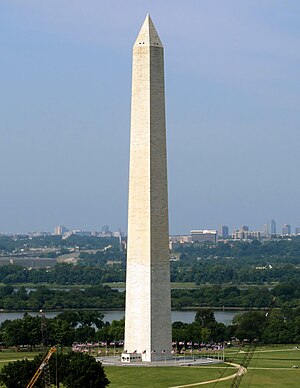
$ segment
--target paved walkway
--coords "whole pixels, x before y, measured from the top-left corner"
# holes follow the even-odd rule
[[[290,367],[277,367],[279,368],[275,367],[274,368],[272,367],[249,367],[246,369],[251,370],[273,370],[271,371],[283,370],[287,371],[288,370],[298,371],[299,373],[299,368],[295,368],[292,366]]]
[[[194,387],[207,384],[215,383],[220,381],[224,381],[232,379],[237,375],[241,375],[246,373],[247,371],[247,369],[243,367],[238,364],[232,363],[226,363],[236,368],[238,368],[238,371],[235,373],[231,375],[224,377],[212,380],[196,383],[183,385],[170,387],[168,388],[177,388]]]
[[[118,356],[107,356],[105,357],[96,357],[96,360],[102,362],[103,366],[107,365],[111,366],[134,367],[165,367],[172,366],[172,367],[176,366],[180,367],[189,366],[201,366],[217,364],[224,362],[220,359],[206,358],[197,358],[187,357],[168,359],[158,361],[146,362],[144,361],[127,363],[121,362],[121,358]]]
[[[286,348],[282,349],[273,349],[259,350],[255,350],[255,353],[267,353],[271,352],[271,353],[275,352],[279,352],[296,351],[300,351],[300,349],[298,348]],[[246,351],[244,350],[240,350],[239,353],[242,354],[246,353]],[[231,354],[231,352],[226,353],[229,354]]]
[[[290,348],[292,349],[285,348],[287,349],[274,349],[260,350],[256,350],[255,353],[260,353],[275,352],[280,352],[295,351],[299,351],[300,349],[296,348]]]

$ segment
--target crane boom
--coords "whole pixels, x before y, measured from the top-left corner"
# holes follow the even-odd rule
[[[33,388],[35,383],[40,376],[43,371],[49,367],[48,363],[53,353],[56,352],[56,348],[54,345],[48,352],[46,356],[44,358],[42,362],[36,371],[34,375],[30,381],[27,385],[26,388]]]

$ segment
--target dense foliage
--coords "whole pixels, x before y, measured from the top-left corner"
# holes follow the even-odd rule
[[[210,244],[184,244],[177,247],[174,252],[180,257],[180,260],[171,264],[171,281],[182,282],[194,282],[197,284],[203,284],[210,283],[219,284],[230,283],[234,284],[249,283],[259,283],[284,282],[292,280],[300,281],[300,236],[289,240],[285,239],[279,240],[270,240],[262,242],[255,240],[251,242],[236,242],[226,243],[220,242],[216,245]]]
[[[289,239],[269,240],[262,242],[255,240],[251,242],[243,242],[237,241],[228,243],[220,242],[216,245],[210,243],[202,244],[183,244],[175,247],[171,257],[180,259],[171,262],[171,282],[194,282],[198,284],[268,284],[276,282],[300,281],[300,237]],[[0,268],[0,282],[7,284],[30,283],[44,283],[64,285],[81,284],[95,285],[104,282],[125,282],[125,264],[126,258],[124,252],[120,252],[117,240],[93,237],[86,237],[72,236],[64,241],[58,236],[50,236],[31,239],[25,238],[21,245],[22,239],[15,240],[7,237],[0,237],[0,247],[10,249],[16,244],[24,250],[29,249],[28,255],[32,254],[31,248],[44,246],[49,248],[56,247],[58,251],[39,252],[40,256],[44,255],[52,257],[59,255],[72,247],[81,250],[78,265],[59,264],[50,269],[28,269],[13,265],[6,265]],[[93,252],[89,251],[90,247],[97,250]]]
[[[37,311],[41,309],[48,310],[87,309],[125,308],[125,292],[120,292],[109,287],[100,285],[82,288],[78,287],[74,287],[69,289],[54,289],[48,286],[38,286],[34,289],[28,290],[24,287],[15,288],[10,285],[0,286],[0,309],[9,310],[18,310]],[[291,307],[295,307],[300,306],[300,283],[293,281],[292,282],[282,283],[276,285],[272,288],[265,286],[253,286],[245,287],[229,286],[221,287],[217,285],[213,285],[201,286],[195,289],[175,289],[171,291],[172,308],[177,309],[189,307],[221,307],[260,308],[268,307],[275,296],[276,298],[276,305],[280,307],[287,305]]]
[[[41,358],[37,359],[31,360],[26,359],[8,363],[7,365],[4,365],[0,373],[0,382],[8,388],[21,388],[26,387],[32,377],[37,369],[40,363]],[[44,388],[44,382],[40,378],[35,385],[36,388]]]
[[[101,363],[96,362],[95,358],[86,354],[70,352],[71,353],[55,353],[50,360],[49,364],[51,380],[52,384],[61,383],[67,388],[99,388],[108,386],[109,382],[102,367]],[[21,361],[11,362],[3,367],[0,374],[0,380],[7,388],[22,388],[26,386],[41,363],[44,356],[40,355],[30,361],[26,359]],[[42,374],[35,384],[35,387],[44,387],[43,376]]]
[[[220,323],[216,322],[213,313],[209,309],[199,310],[193,323],[189,324],[178,322],[173,322],[173,340],[179,342],[199,343],[220,342],[224,341],[231,342],[234,338],[242,343],[245,341],[249,342],[255,341],[259,343],[272,344],[277,344],[300,343],[300,308],[292,309],[286,307],[281,309],[273,309],[267,317],[266,312],[256,311],[252,311],[237,315],[234,319],[232,325],[226,326]]]
[[[201,309],[197,312],[193,323],[174,322],[172,326],[172,337],[177,346],[184,346],[188,343],[192,346],[197,343],[199,344],[229,342],[235,339],[241,342],[257,341],[261,343],[300,343],[300,308],[292,309],[287,307],[273,309],[268,315],[261,311],[251,311],[236,315],[232,324],[227,326],[216,321],[212,309]],[[104,342],[106,347],[110,345],[114,347],[117,342],[121,347],[124,336],[125,319],[114,321],[110,324],[103,321],[103,316],[95,311],[65,312],[54,318],[47,319],[47,345],[71,346],[74,342],[84,344],[94,341]],[[41,318],[25,314],[23,319],[4,321],[0,327],[0,337],[4,346],[11,346],[35,348],[41,344]]]
[[[274,297],[276,297],[276,304],[279,308],[285,304],[291,307],[295,307],[300,306],[300,283],[294,281],[277,285],[272,288],[255,286],[240,288],[235,286],[221,287],[216,285],[202,286],[197,289],[178,289],[172,290],[172,306],[175,308],[179,308],[191,306],[196,307],[223,307],[221,306],[230,307],[259,308],[268,307],[271,303]]]
[[[124,307],[124,294],[112,289],[107,286],[103,286],[99,285],[83,289],[77,288],[72,288],[68,290],[59,290],[51,289],[45,286],[39,286],[34,290],[28,291],[23,286],[16,290],[11,286],[0,287],[0,308],[8,310],[35,310],[37,311],[41,309],[52,310],[77,309],[81,309],[96,308],[100,309],[105,308],[120,308]]]
[[[32,349],[40,345],[43,341],[50,345],[71,346],[73,342],[104,341],[122,340],[124,337],[124,319],[119,321],[114,321],[110,324],[103,321],[103,315],[97,311],[86,311],[68,311],[60,314],[53,318],[46,319],[47,323],[46,325],[47,329],[43,336],[47,338],[42,338],[42,318],[39,316],[31,316],[25,313],[23,319],[7,320],[0,325],[0,338],[2,343],[7,347],[12,346],[20,347],[25,346]]]
[[[37,284],[44,283],[62,285],[85,284],[95,285],[105,282],[125,281],[125,271],[123,265],[106,266],[74,265],[61,263],[50,269],[29,269],[16,265],[8,265],[0,266],[0,282],[6,284],[30,283]]]
[[[232,333],[231,329],[223,324],[216,321],[214,315],[213,311],[209,309],[200,309],[196,314],[194,322],[189,324],[178,321],[172,324],[172,339],[176,342],[176,346],[182,347],[189,343],[191,347],[195,343],[203,343],[214,342],[218,343],[226,341],[230,339]]]

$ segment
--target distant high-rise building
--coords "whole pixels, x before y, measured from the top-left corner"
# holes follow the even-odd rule
[[[300,235],[300,227],[296,227],[295,229],[295,233],[296,235]]]
[[[57,235],[63,236],[68,230],[65,226],[56,226],[54,230],[54,234]]]
[[[240,231],[246,232],[249,231],[249,227],[245,225],[244,225],[240,227]]]
[[[108,234],[109,232],[109,225],[103,225],[101,229],[102,234]]]
[[[233,239],[237,239],[244,240],[260,239],[261,237],[261,231],[250,231],[248,226],[244,225],[237,230],[233,231],[232,236]]]
[[[220,227],[220,232],[219,230],[220,234],[219,232],[220,236],[224,239],[227,239],[229,236],[229,227],[226,225],[224,225]]]
[[[268,236],[269,234],[269,228],[268,224],[264,224],[263,227],[263,234],[264,236]]]
[[[284,224],[282,230],[282,235],[284,236],[291,235],[291,225],[287,224]]]
[[[270,234],[272,235],[276,235],[276,224],[275,220],[272,219],[270,222]]]
[[[254,231],[244,230],[242,226],[239,230],[237,230],[233,231],[232,236],[233,239],[247,240],[260,239],[261,237],[261,232],[259,231]]]

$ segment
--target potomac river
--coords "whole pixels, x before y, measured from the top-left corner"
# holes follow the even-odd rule
[[[237,314],[247,312],[244,310],[227,310],[223,311],[219,310],[213,310],[217,321],[226,325],[229,325],[232,321],[233,317]],[[197,310],[179,311],[174,310],[172,313],[172,322],[179,321],[186,323],[193,323],[195,316]],[[100,310],[104,315],[104,321],[112,322],[112,320],[121,320],[124,316],[124,310]],[[25,312],[0,312],[0,324],[6,320],[12,320],[22,318]],[[62,311],[45,312],[45,316],[48,318],[52,318],[62,312]],[[33,316],[40,314],[37,312],[32,312],[27,312]]]

